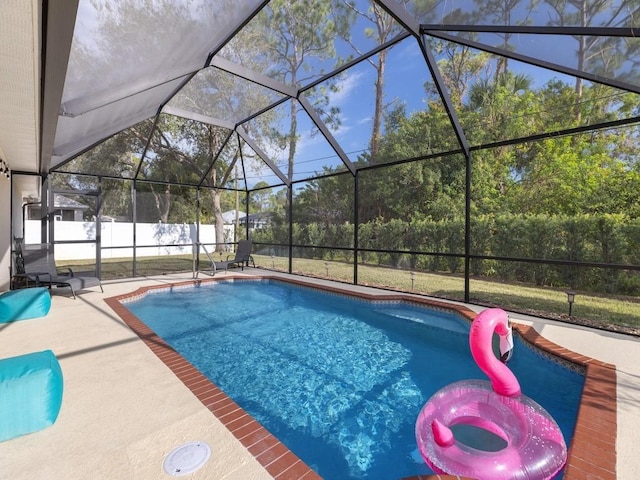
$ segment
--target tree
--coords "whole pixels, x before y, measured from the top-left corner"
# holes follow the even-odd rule
[[[373,58],[368,58],[367,61],[376,71],[376,79],[374,83],[375,93],[375,101],[374,112],[372,122],[372,131],[370,143],[370,157],[372,162],[376,162],[378,158],[384,107],[384,90],[385,72],[388,53],[390,49],[385,49]],[[384,44],[402,31],[403,29],[381,6],[373,1],[367,11],[359,10],[353,2],[343,0],[346,6],[362,18],[368,21],[372,26],[365,29],[365,35],[369,38],[373,38],[378,45]],[[365,52],[361,52],[352,44],[358,54],[362,54]],[[406,0],[402,2],[405,6],[408,2]]]
[[[324,229],[328,229],[333,225],[339,225],[347,223],[353,223],[353,176],[347,172],[342,174],[329,176],[321,179],[317,179],[307,182],[301,190],[297,192],[294,201],[295,222],[303,224],[314,223],[320,223]],[[333,173],[332,169],[325,168],[323,174]]]
[[[152,121],[145,120],[107,139],[93,148],[75,158],[60,168],[59,171],[71,173],[68,175],[52,175],[52,182],[53,188],[58,189],[86,191],[102,191],[102,215],[117,217],[125,217],[132,218],[131,203],[131,184],[129,179],[133,178],[140,162],[140,157],[144,149],[147,138],[152,128]],[[122,181],[114,180],[98,182],[97,176],[74,175],[79,172],[92,172],[96,175],[123,179]]]
[[[640,194],[640,187],[637,170],[613,153],[621,135],[625,136],[625,129],[621,129],[545,140],[537,143],[535,160],[529,162],[521,172],[517,183],[507,199],[512,211],[517,211],[527,214],[559,214],[574,215],[586,213],[596,214],[637,213],[637,199]]]
[[[272,188],[264,181],[259,181],[254,185],[251,196],[249,208],[250,212],[264,212],[268,210],[270,197],[273,195]]]
[[[530,88],[531,78],[525,75],[507,72],[492,79],[482,79],[471,86],[461,121],[466,128],[465,132],[468,140],[475,145],[508,139],[516,139],[544,131],[537,120],[539,111],[539,104],[534,93]]]
[[[374,108],[370,146],[369,161],[374,163],[378,161],[385,109],[389,106],[385,104],[385,75],[388,55],[393,46],[392,46],[367,59],[368,63],[375,69],[376,77],[374,84],[375,93]],[[365,28],[365,37],[374,39],[376,45],[382,45],[404,31],[403,27],[376,2],[372,2],[370,7],[366,11],[357,8],[354,2],[346,0],[342,0],[346,6],[371,26]],[[416,1],[398,0],[397,4],[406,9],[411,9],[412,15],[426,19],[433,15],[436,2],[421,0]],[[364,54],[353,43],[349,42],[358,55]],[[349,37],[345,39],[349,41]]]
[[[438,67],[445,85],[449,92],[453,103],[460,108],[465,100],[471,85],[478,81],[489,79],[489,55],[483,52],[475,53],[471,48],[451,42],[433,39],[430,44],[438,61]],[[433,82],[426,82],[425,89],[428,97],[432,99],[439,99],[439,95]]]
[[[349,16],[344,14],[343,9],[335,7],[331,0],[305,0],[294,2],[287,0],[273,0],[257,16],[258,28],[262,34],[265,47],[264,55],[272,66],[271,74],[280,81],[297,86],[304,85],[313,75],[307,76],[314,59],[320,60],[336,57],[334,42],[338,33],[348,27]],[[287,133],[281,134],[272,129],[271,137],[282,145],[286,145],[288,166],[287,173],[290,181],[293,177],[298,137],[297,115],[300,108],[298,100],[293,98],[289,100],[289,125]]]
[[[525,25],[529,23],[529,16],[536,7],[539,0],[488,0],[481,3],[479,10],[473,16],[477,18],[476,23],[488,25]],[[495,67],[495,77],[497,78],[509,71],[508,64],[508,58],[504,56],[500,56],[496,58]],[[510,42],[513,35],[512,33],[498,33],[496,34],[501,40],[501,48],[506,51],[512,51],[513,47]]]
[[[557,16],[549,21],[549,25],[562,26],[595,27],[610,27],[627,26],[632,27],[634,15],[627,16],[627,10],[637,8],[632,1],[594,0],[544,0],[554,10]],[[576,54],[577,63],[576,68],[580,71],[588,71],[607,77],[615,77],[618,70],[625,63],[637,64],[636,60],[626,55],[638,47],[637,39],[627,39],[616,37],[572,35],[577,43]],[[576,101],[575,112],[579,121],[580,117],[579,103],[582,101],[584,80],[577,76],[575,82]]]

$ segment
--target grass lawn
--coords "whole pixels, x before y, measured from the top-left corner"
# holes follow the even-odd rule
[[[510,310],[569,321],[567,297],[565,290],[525,285],[503,283],[492,280],[471,278],[470,283],[470,299],[472,303],[483,305],[495,305]],[[358,284],[367,285],[423,294],[460,301],[464,300],[464,277],[456,275],[422,272],[416,271],[412,277],[411,271],[375,266],[358,264]],[[640,328],[640,298],[612,298],[577,292],[572,309],[572,318],[586,324],[593,323],[635,328]],[[293,266],[294,273],[352,283],[353,279],[353,269],[350,263],[303,259],[294,259]],[[254,256],[257,265],[282,271],[287,271],[288,259]]]
[[[640,310],[640,298],[615,298],[577,292],[570,320],[568,313],[567,295],[564,290],[515,284],[507,284],[492,280],[471,278],[470,283],[470,299],[472,303],[482,305],[495,305],[510,310],[564,320],[569,320],[591,325],[606,325],[614,329],[618,326],[640,335]],[[460,301],[464,300],[464,277],[455,275],[403,270],[377,266],[358,264],[358,284],[429,295]],[[353,267],[351,263],[293,258],[293,273],[349,283],[353,283]],[[192,255],[177,255],[156,257],[138,257],[136,275],[141,276],[159,275],[166,273],[192,271]],[[133,277],[133,263],[131,258],[102,259],[102,280]],[[254,255],[256,266],[279,271],[288,271],[288,258]],[[78,261],[59,261],[58,267],[70,266],[77,272],[94,268],[93,263]],[[206,262],[200,265],[206,270]]]

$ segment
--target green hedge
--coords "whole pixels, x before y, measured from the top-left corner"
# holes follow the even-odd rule
[[[471,254],[477,255],[633,265],[640,265],[640,219],[630,219],[622,215],[601,215],[559,216],[538,215],[534,216],[507,215],[476,217],[471,224]],[[360,252],[360,258],[363,263],[436,272],[463,273],[464,263],[462,258],[442,256],[437,254],[464,254],[464,220],[444,221],[421,220],[413,221],[394,219],[386,222],[378,221],[361,224],[358,231],[360,249],[390,250],[390,253],[376,252]],[[640,296],[640,272],[635,271],[509,261],[472,259],[471,275],[492,278],[507,282],[524,282],[541,286],[568,287],[607,294],[618,294]],[[352,253],[330,247],[353,248],[353,224],[330,225],[309,224],[303,225],[294,224],[293,244],[325,247],[304,249],[306,258],[352,261]],[[253,232],[253,240],[259,243],[281,243],[281,239],[286,237],[281,227]],[[432,253],[437,255],[406,254],[405,251]]]

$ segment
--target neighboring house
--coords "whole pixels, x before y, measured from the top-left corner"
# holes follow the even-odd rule
[[[56,220],[71,221],[84,221],[85,212],[90,208],[88,206],[59,194],[54,194],[53,217]],[[32,204],[28,202],[26,204],[26,220],[40,220],[42,216],[41,206],[40,202]]]
[[[264,228],[270,224],[270,213],[263,213],[249,214],[247,218],[244,212],[237,212],[238,218],[240,226],[245,227],[248,219],[248,227],[250,231]],[[235,224],[236,218],[236,210],[230,210],[222,214],[224,224],[231,225]]]

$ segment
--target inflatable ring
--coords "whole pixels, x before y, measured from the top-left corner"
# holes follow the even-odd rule
[[[491,337],[494,331],[503,336],[508,335],[510,330],[506,313],[498,309],[490,309],[480,313],[472,325],[470,339],[472,354],[477,364],[490,378],[491,382],[480,380],[465,380],[448,385],[434,394],[423,407],[416,422],[416,438],[419,450],[424,460],[436,473],[451,474],[480,479],[528,480],[553,478],[563,467],[566,461],[567,451],[563,436],[557,424],[544,408],[531,399],[521,394],[519,384],[511,371],[495,357],[491,348]],[[485,430],[503,439],[507,446],[497,451],[478,450],[456,440],[450,428],[456,425],[468,425]]]

